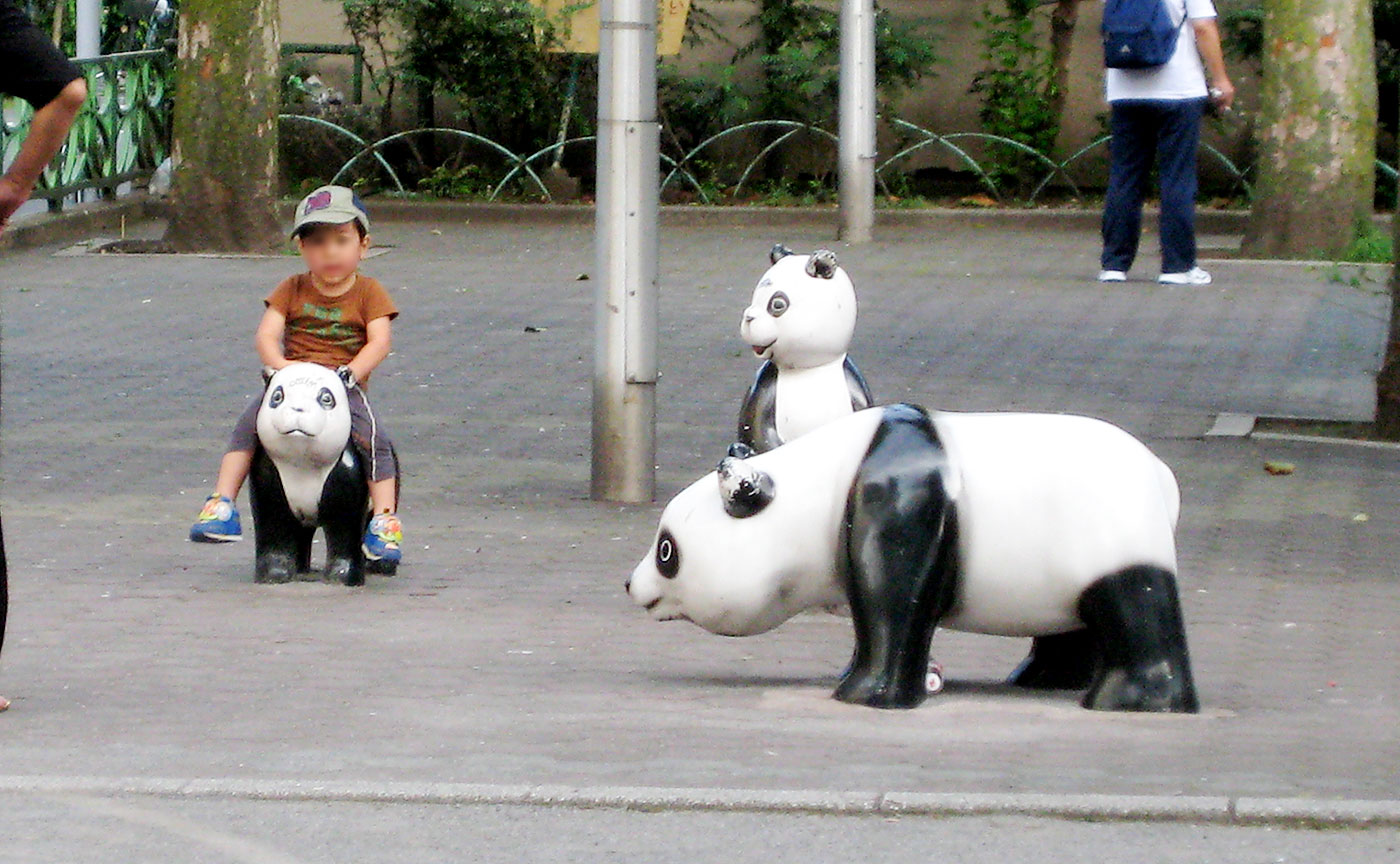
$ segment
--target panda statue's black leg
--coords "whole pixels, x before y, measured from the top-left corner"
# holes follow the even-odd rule
[[[293,581],[298,578],[302,527],[292,514],[275,467],[264,451],[259,447],[255,452],[249,479],[249,496],[254,529],[255,547],[255,583],[281,583]]]
[[[298,574],[309,574],[311,567],[311,557],[315,531],[314,527],[308,527],[302,526],[297,535],[297,546],[296,565]]]
[[[1085,591],[1079,602],[1079,614],[1096,637],[1104,661],[1083,702],[1084,707],[1099,710],[1195,713],[1199,710],[1188,654],[1184,625],[1174,575],[1160,567],[1136,566],[1101,579]]]
[[[361,586],[365,582],[364,559],[362,545],[368,510],[368,492],[362,459],[353,447],[348,447],[345,456],[336,464],[324,485],[318,505],[319,518],[326,541],[326,565],[322,577],[327,581],[340,582],[348,586]]]
[[[855,634],[855,646],[851,662],[834,694],[838,700],[880,708],[913,708],[926,699],[930,642],[939,617],[950,607],[956,583],[956,523],[943,481],[948,461],[926,414],[908,406],[890,406],[882,420],[854,482],[847,505],[845,575]]]
[[[1092,684],[1099,663],[1097,642],[1093,634],[1086,628],[1065,633],[1034,638],[1030,652],[1008,679],[1009,684],[1030,689],[1051,690],[1083,690]]]

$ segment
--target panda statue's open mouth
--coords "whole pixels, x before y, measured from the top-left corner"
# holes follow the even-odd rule
[[[763,357],[768,354],[776,343],[776,341],[768,343],[765,345],[759,346],[755,345],[752,350],[756,356]]]

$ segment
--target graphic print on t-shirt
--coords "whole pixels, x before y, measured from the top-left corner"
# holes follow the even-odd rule
[[[308,302],[302,302],[302,315],[313,320],[298,320],[298,328],[329,346],[333,345],[353,350],[357,348],[360,338],[355,328],[348,324],[342,323],[343,310],[337,307],[324,307]]]

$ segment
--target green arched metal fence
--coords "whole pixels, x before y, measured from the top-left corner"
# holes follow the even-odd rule
[[[171,131],[171,59],[166,51],[141,51],[79,61],[91,93],[57,158],[43,176],[34,194],[56,211],[75,193],[90,189],[110,198],[122,184],[147,179],[169,154]],[[341,145],[336,161],[327,165],[323,182],[364,182],[398,193],[417,192],[416,180],[394,161],[408,151],[421,161],[424,141],[448,140],[480,152],[487,200],[496,200],[510,192],[539,200],[554,200],[550,185],[541,177],[545,166],[558,166],[563,152],[596,146],[594,136],[578,136],[520,154],[482,135],[457,129],[433,127],[403,131],[371,141],[322,117],[283,113],[282,122],[323,130]],[[896,118],[887,123],[898,142],[894,153],[876,165],[877,180],[888,194],[892,184],[932,152],[956,166],[998,202],[1034,205],[1052,188],[1077,200],[1083,197],[1075,178],[1083,175],[1082,160],[1097,155],[1110,139],[1103,135],[1061,160],[1006,138],[975,132],[939,133]],[[828,130],[794,121],[765,119],[728,127],[687,149],[660,155],[662,192],[682,192],[699,203],[716,203],[720,196],[739,200],[755,183],[756,174],[776,155],[790,150],[808,162],[817,161],[828,182],[834,177],[837,136]],[[6,97],[0,107],[0,151],[9,162],[22,145],[33,111],[25,102]],[[1248,171],[1208,144],[1202,150],[1247,201],[1254,196]],[[998,182],[989,147],[1016,154],[1023,168],[1011,190]],[[1400,183],[1396,168],[1377,160],[1377,177],[1394,188]]]
[[[51,210],[61,209],[64,199],[84,190],[96,190],[110,198],[122,184],[149,177],[169,153],[171,102],[169,53],[160,50],[124,53],[76,61],[85,76],[90,94],[57,157],[40,179],[33,197],[47,200]],[[0,114],[0,150],[7,165],[21,148],[34,112],[26,102],[5,96]]]

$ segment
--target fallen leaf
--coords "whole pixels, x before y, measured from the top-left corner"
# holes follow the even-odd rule
[[[998,206],[998,201],[985,194],[975,194],[961,198],[958,203],[963,206],[978,207],[994,207]]]
[[[1272,460],[1264,462],[1264,470],[1272,475],[1288,475],[1294,473],[1296,466],[1292,463]]]

